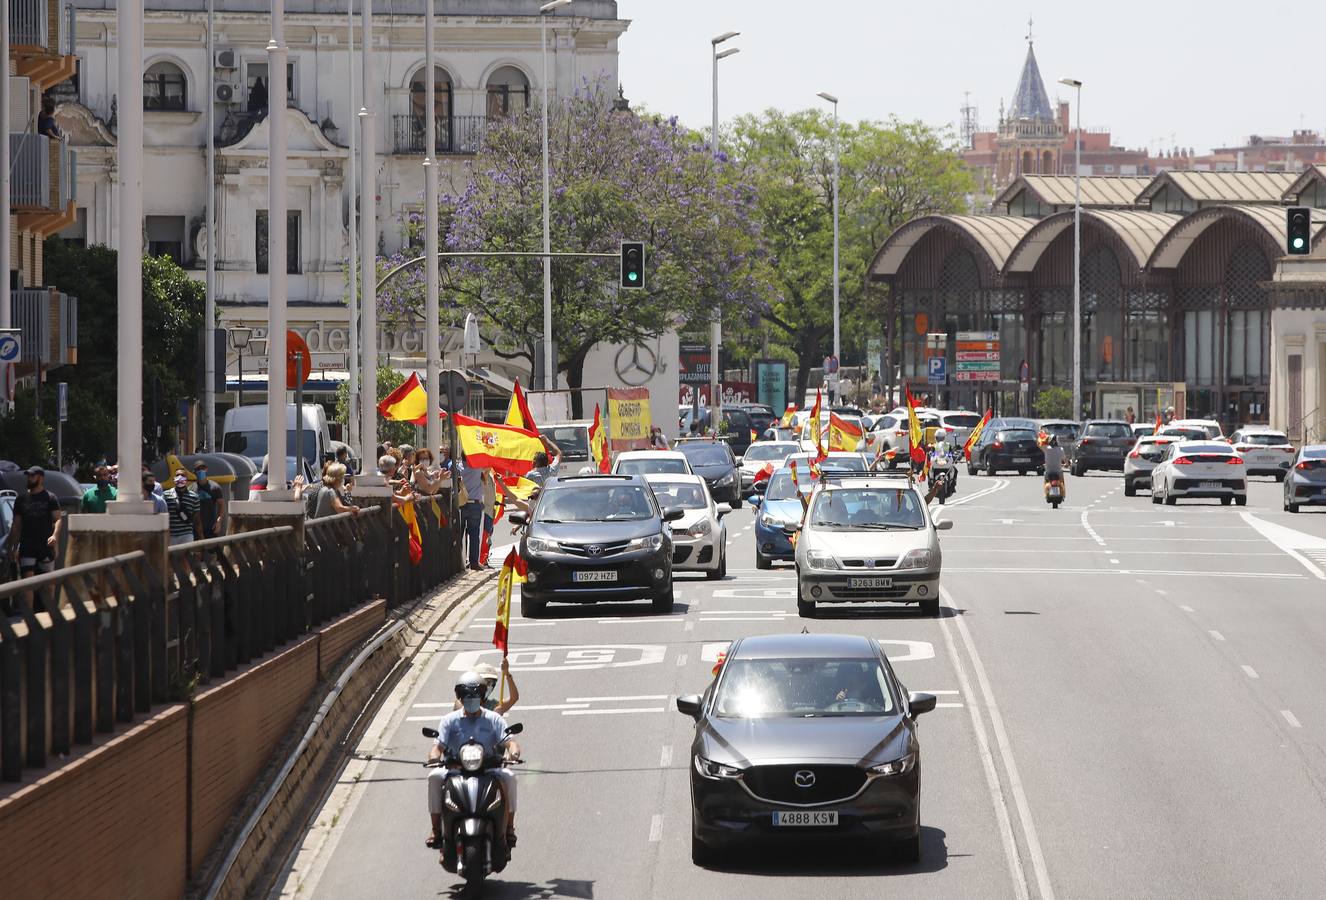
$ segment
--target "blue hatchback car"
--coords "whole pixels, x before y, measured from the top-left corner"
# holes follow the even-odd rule
[[[791,468],[784,466],[773,473],[755,499],[756,569],[770,569],[774,560],[793,561],[795,557],[794,547],[783,529],[787,525],[801,522],[803,512],[802,502],[797,495],[798,487],[792,483]],[[810,472],[798,469],[799,487],[802,496],[808,496],[813,484]]]

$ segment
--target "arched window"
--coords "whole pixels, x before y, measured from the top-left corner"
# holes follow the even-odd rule
[[[436,141],[439,152],[451,152],[453,89],[452,80],[448,72],[440,66],[434,66],[434,108],[436,119]],[[410,108],[407,139],[409,145],[405,152],[417,153],[426,152],[425,142],[427,77],[425,68],[420,67],[410,80]],[[401,141],[401,135],[397,134],[398,146]]]
[[[1022,154],[1020,174],[1034,174],[1034,154],[1030,151],[1026,151]]]
[[[1041,174],[1055,174],[1054,157],[1052,151],[1045,151],[1042,156],[1042,161]]]
[[[529,107],[529,81],[522,71],[512,66],[503,66],[496,70],[490,77],[487,84],[487,100],[486,113],[489,118],[497,118],[521,114]]]
[[[149,67],[144,75],[144,109],[181,111],[187,109],[187,81],[182,69],[175,64],[167,61],[160,61]]]

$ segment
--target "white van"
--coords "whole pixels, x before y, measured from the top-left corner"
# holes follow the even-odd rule
[[[221,450],[247,456],[259,469],[267,452],[268,405],[262,404],[233,408],[225,412]],[[317,404],[304,404],[301,409],[303,430],[301,453],[314,472],[320,471],[321,454],[331,449],[331,436],[324,407]],[[294,457],[296,442],[296,406],[292,403],[286,405],[286,452],[289,457]]]
[[[576,476],[585,465],[593,465],[590,451],[588,431],[593,422],[583,421],[574,421],[548,425],[540,425],[540,432],[554,443],[561,451],[562,455],[557,474],[561,476]]]

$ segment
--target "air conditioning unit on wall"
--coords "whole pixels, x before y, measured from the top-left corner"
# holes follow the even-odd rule
[[[219,103],[228,104],[234,102],[236,89],[235,85],[228,83],[219,83],[215,85],[215,101]]]
[[[215,68],[220,69],[233,69],[237,68],[237,56],[235,50],[231,49],[223,49],[215,52],[214,63]]]

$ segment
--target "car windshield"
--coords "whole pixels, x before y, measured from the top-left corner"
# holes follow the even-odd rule
[[[1247,434],[1242,437],[1240,443],[1251,445],[1266,446],[1281,446],[1289,443],[1287,436],[1283,434],[1273,433],[1257,433],[1255,434]]]
[[[747,461],[767,461],[784,459],[798,449],[795,445],[787,443],[757,443],[751,445],[742,458]]]
[[[1229,445],[1221,443],[1210,443],[1206,444],[1186,444],[1181,447],[1179,454],[1184,456],[1209,454],[1232,455],[1233,451]]]
[[[1205,440],[1208,436],[1203,429],[1195,428],[1184,428],[1166,427],[1159,433],[1163,436],[1176,437],[1185,440]]]
[[[543,433],[561,450],[563,459],[568,462],[575,461],[585,461],[589,459],[589,449],[587,428],[572,426],[553,427],[543,429]]]
[[[654,512],[645,488],[637,484],[592,485],[580,484],[545,491],[536,507],[537,520],[541,522],[590,522],[640,520],[651,518]]]
[[[651,485],[659,505],[663,507],[678,507],[688,509],[702,509],[707,507],[708,501],[705,490],[702,485],[686,482],[653,482]]]
[[[1037,436],[1035,432],[1029,430],[1019,429],[1001,430],[997,436],[997,440],[1003,442],[1031,441],[1035,441]]]
[[[1093,423],[1087,425],[1083,436],[1112,439],[1117,438],[1129,438],[1133,436],[1131,427],[1125,423]]]
[[[228,432],[223,435],[223,452],[239,454],[259,462],[268,452],[266,429],[260,431]],[[301,455],[313,466],[317,460],[318,453],[316,432],[305,428],[302,433]],[[286,435],[286,448],[293,453],[296,445],[296,430],[288,429]]]
[[[673,457],[651,458],[643,457],[620,460],[615,471],[619,474],[639,475],[656,474],[689,474],[686,461]]]
[[[1134,424],[1132,428],[1134,436],[1152,435],[1155,431],[1154,425],[1138,425]]]
[[[704,442],[685,443],[678,445],[677,449],[685,455],[692,465],[726,465],[731,463],[731,458],[728,449],[723,445],[706,441]]]
[[[841,488],[820,492],[810,512],[810,520],[813,526],[831,528],[890,530],[894,529],[917,530],[926,526],[922,500],[910,488]]]
[[[790,471],[780,471],[773,475],[765,492],[765,497],[767,501],[796,499],[796,490],[792,480]],[[807,493],[810,489],[812,481],[808,473],[798,472],[802,494]]]
[[[1077,433],[1077,426],[1069,423],[1048,423],[1041,426],[1040,430],[1048,434],[1054,435],[1061,438],[1068,437],[1075,437]]]
[[[964,413],[946,415],[942,417],[944,426],[958,428],[973,428],[980,422],[981,416],[974,414]]]
[[[893,712],[894,705],[886,674],[877,660],[856,658],[848,659],[793,658],[789,659],[734,659],[725,664],[715,700],[715,715],[724,718],[796,718],[826,716],[877,716]]]
[[[1316,447],[1314,448],[1305,448],[1302,452],[1302,457],[1306,459],[1326,459],[1326,447]]]
[[[867,471],[865,461],[860,455],[854,454],[842,456],[831,455],[821,463],[821,470],[831,470],[861,472]]]

